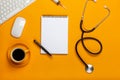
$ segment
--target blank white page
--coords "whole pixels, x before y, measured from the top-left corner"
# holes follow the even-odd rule
[[[66,16],[42,16],[41,19],[42,17],[41,24],[41,44],[52,54],[68,54],[68,17]],[[41,52],[42,54],[46,54],[45,53],[42,49]]]

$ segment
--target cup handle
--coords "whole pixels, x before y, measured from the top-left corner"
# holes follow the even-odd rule
[[[25,49],[25,53],[27,53],[31,51],[27,49],[26,51]]]

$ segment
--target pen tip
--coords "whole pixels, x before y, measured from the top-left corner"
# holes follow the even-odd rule
[[[34,42],[36,41],[35,39]]]
[[[37,43],[37,41],[35,40],[32,42]]]

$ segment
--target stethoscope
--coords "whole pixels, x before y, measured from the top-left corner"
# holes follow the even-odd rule
[[[75,48],[77,55],[84,65],[85,67],[86,72],[88,73],[92,73],[94,69],[93,65],[89,64],[88,64],[83,60],[78,51],[78,44],[81,42],[84,49],[89,53],[95,55],[97,55],[101,53],[103,48],[102,45],[102,44],[98,39],[91,37],[84,37],[85,32],[86,33],[90,33],[94,31],[98,26],[99,28],[100,23],[101,24],[109,17],[110,13],[110,9],[106,6],[103,7],[108,11],[108,13],[96,26],[90,30],[84,30],[82,26],[83,26],[84,16],[85,12],[88,2],[89,1],[97,2],[95,1],[97,0],[86,0],[86,1],[83,12],[82,17],[80,23],[80,30],[82,31],[81,38],[82,39],[79,39],[76,43]],[[86,46],[84,42],[84,40],[93,40],[97,42],[100,46],[100,50],[97,52],[93,52],[89,50]]]

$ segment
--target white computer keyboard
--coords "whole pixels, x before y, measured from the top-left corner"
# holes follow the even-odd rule
[[[35,1],[36,0],[0,0],[0,24],[4,23],[6,21],[16,14],[22,10]]]

